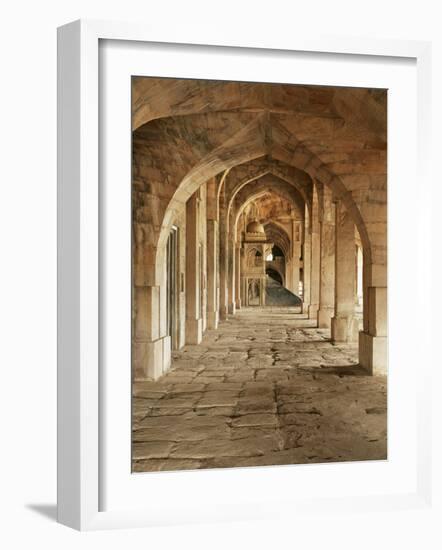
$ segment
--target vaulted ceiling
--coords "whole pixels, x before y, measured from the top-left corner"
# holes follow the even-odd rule
[[[231,168],[245,161],[265,157],[270,161],[275,159],[285,163],[297,154],[302,165],[301,153],[313,155],[335,175],[350,173],[386,173],[386,92],[381,90],[274,84],[240,83],[168,79],[134,78],[133,123],[138,148],[148,151],[151,164],[159,169],[169,162],[178,178],[183,178],[189,169],[203,161],[209,162],[230,154],[242,160],[237,163],[233,162]]]
[[[313,178],[332,186],[335,193],[343,197],[355,220],[368,247],[368,232],[373,228],[375,239],[377,220],[371,221],[369,196],[380,202],[386,202],[387,133],[387,90],[318,86],[213,81],[138,77],[133,79],[133,172],[135,217],[141,223],[148,224],[154,233],[172,221],[174,215],[200,185],[214,176],[228,172],[224,182],[227,199],[236,209],[246,193],[253,194],[266,176],[266,185],[276,185],[282,180],[293,187],[294,207],[300,207],[299,196],[310,209]]]

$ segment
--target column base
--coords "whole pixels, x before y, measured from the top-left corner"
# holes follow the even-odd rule
[[[236,312],[236,306],[235,302],[228,304],[228,313],[232,315],[234,315]]]
[[[358,342],[359,323],[358,319],[351,315],[346,317],[333,317],[331,320],[331,339],[335,342]]]
[[[210,329],[218,329],[219,317],[218,311],[209,312],[207,314],[207,327]]]
[[[186,319],[186,343],[196,345],[202,342],[203,329],[203,319]]]
[[[359,364],[372,375],[380,374],[387,375],[387,365],[388,361],[387,346],[387,337],[383,336],[373,336],[362,331],[359,334]]]
[[[220,306],[219,313],[219,319],[222,320],[226,320],[228,316],[227,312],[227,308],[224,306]]]
[[[162,338],[163,346],[163,356],[162,360],[163,366],[163,374],[170,369],[172,360],[171,338],[170,336],[166,336]]]
[[[317,305],[319,304],[310,304],[308,309],[308,313],[309,319],[317,319],[319,306]]]
[[[330,307],[323,307],[318,310],[318,328],[331,328],[331,320],[334,314],[334,308]]]
[[[237,299],[236,302],[236,307],[237,311],[239,309],[241,309],[241,299]]]
[[[310,304],[306,302],[303,302],[302,305],[302,313],[304,314],[308,314],[309,312]]]
[[[170,368],[171,358],[170,337],[168,336],[152,342],[135,342],[133,347],[134,361],[134,381],[143,381],[149,379],[158,379],[164,372]]]

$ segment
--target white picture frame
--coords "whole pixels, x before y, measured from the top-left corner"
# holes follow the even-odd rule
[[[210,48],[229,48],[230,56],[254,50],[282,56],[289,52],[308,52],[313,55],[348,56],[365,56],[391,60],[410,59],[417,65],[417,159],[421,194],[416,229],[422,242],[431,242],[428,207],[431,203],[431,184],[426,154],[430,147],[429,122],[431,115],[429,88],[431,65],[431,43],[388,40],[368,40],[349,37],[319,37],[314,39],[300,35],[283,36],[269,44],[264,38],[252,43],[249,39],[203,44],[183,34],[171,36],[156,35],[142,26],[115,22],[77,21],[59,28],[58,40],[58,286],[58,522],[80,530],[161,525],[181,523],[290,515],[294,513],[312,513],[329,508],[344,513],[356,509],[367,512],[380,509],[415,508],[429,506],[431,501],[430,373],[428,365],[422,365],[420,378],[414,389],[416,396],[416,483],[410,491],[408,487],[392,492],[355,495],[317,496],[318,491],[311,491],[313,496],[296,502],[282,498],[277,503],[269,494],[267,505],[265,491],[262,500],[249,499],[247,508],[232,505],[230,513],[222,502],[202,502],[199,507],[177,507],[169,513],[166,505],[155,510],[151,508],[118,506],[103,510],[101,485],[104,479],[102,455],[104,449],[101,416],[106,411],[101,402],[105,397],[100,382],[103,364],[100,352],[102,288],[101,233],[106,226],[100,225],[101,202],[99,165],[100,153],[100,42],[105,41],[124,41],[128,44],[168,44],[178,48],[204,48],[210,59]],[[420,252],[418,270],[422,288],[417,298],[419,308],[428,307],[425,297],[431,286],[431,256],[425,248]],[[160,490],[163,484],[170,493],[175,485],[184,490],[196,478],[170,474],[151,479]],[[204,473],[204,484],[210,487],[218,473]],[[262,468],[256,468],[252,474],[247,473],[249,483],[259,483],[257,475]],[[283,480],[289,470],[282,466],[273,470]],[[242,471],[236,470],[230,479],[238,481]],[[336,465],[342,469],[352,466]]]

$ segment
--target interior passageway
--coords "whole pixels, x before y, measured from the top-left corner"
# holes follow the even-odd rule
[[[357,364],[357,343],[331,344],[329,330],[315,328],[315,321],[298,312],[299,308],[243,308],[213,331],[208,329],[200,345],[188,345],[173,354],[172,369],[156,381],[142,381],[134,384],[133,471],[151,471],[359,460],[386,459],[386,377],[382,375],[369,376]]]
[[[139,471],[375,459],[386,459],[387,287],[387,91],[378,89],[161,78],[134,77],[132,81],[132,372],[134,401],[133,434],[134,470]]]

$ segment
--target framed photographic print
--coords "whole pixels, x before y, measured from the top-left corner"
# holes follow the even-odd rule
[[[415,366],[425,339],[404,345],[410,319],[425,311],[430,257],[420,243],[427,233],[426,212],[430,190],[422,151],[428,137],[429,44],[411,42],[289,38],[270,44],[233,43],[205,45],[179,37],[160,37],[134,25],[81,21],[59,29],[59,522],[81,529],[285,516],[322,509],[361,510],[425,505],[430,493],[429,437],[424,420],[428,414],[427,377],[416,382]],[[419,194],[413,193],[419,169]]]

